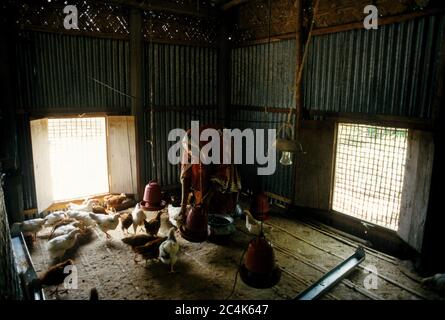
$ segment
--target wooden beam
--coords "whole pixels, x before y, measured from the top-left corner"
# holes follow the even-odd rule
[[[217,15],[218,10],[211,8],[198,6],[178,5],[160,0],[148,0],[144,1],[130,0],[102,0],[102,2],[110,4],[120,5],[132,8],[148,11],[161,11],[173,13],[177,14],[181,14],[199,17],[205,17]]]
[[[445,12],[445,8],[436,8],[422,11],[399,15],[385,17],[379,18],[378,22],[378,26],[398,23],[427,16],[432,15],[440,14]],[[363,21],[354,23],[346,24],[341,25],[315,29],[313,32],[314,37],[315,36],[340,32],[364,28]]]
[[[422,11],[399,15],[379,18],[379,26],[391,24],[399,23],[428,16],[443,14],[445,13],[445,8],[436,8]],[[364,29],[362,20],[361,22],[340,25],[314,29],[312,33],[314,37],[328,34],[349,31],[351,30]],[[295,31],[290,33],[284,33],[279,35],[275,35],[270,38],[271,42],[274,42],[292,39],[296,36]],[[253,45],[263,44],[268,42],[268,38],[260,38],[254,40],[248,41],[237,46],[237,47],[241,47]]]
[[[130,90],[132,98],[131,103],[131,112],[135,119],[136,143],[136,155],[137,159],[136,163],[137,169],[137,195],[136,200],[141,199],[146,177],[145,154],[146,145],[145,138],[145,132],[144,113],[142,97],[142,31],[142,18],[141,11],[133,8],[130,13],[130,21],[129,25],[130,29]]]
[[[223,11],[226,11],[233,8],[241,5],[246,3],[250,1],[251,0],[233,0],[225,4],[221,7]]]

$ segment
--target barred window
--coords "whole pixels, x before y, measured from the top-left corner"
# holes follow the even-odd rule
[[[404,129],[365,125],[340,123],[338,126],[332,209],[339,212],[394,230],[398,230],[398,225],[403,187],[406,159],[408,130]]]

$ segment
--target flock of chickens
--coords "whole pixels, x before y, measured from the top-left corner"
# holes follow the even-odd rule
[[[170,229],[167,236],[157,236],[161,225],[161,216],[163,211],[158,211],[153,219],[148,220],[146,215],[138,203],[130,212],[128,210],[116,212],[116,208],[122,208],[122,203],[128,199],[124,194],[119,195],[111,195],[104,198],[104,204],[100,206],[100,201],[96,199],[86,199],[81,205],[69,203],[66,210],[53,212],[44,217],[25,221],[20,223],[15,223],[12,228],[21,231],[27,237],[31,237],[31,241],[35,240],[37,233],[47,226],[51,228],[46,247],[50,257],[55,262],[60,262],[47,270],[39,279],[42,286],[56,286],[55,294],[57,293],[58,287],[67,275],[64,271],[66,266],[74,263],[70,259],[62,261],[67,251],[75,246],[80,237],[86,236],[93,228],[97,228],[104,233],[107,239],[111,238],[108,232],[117,228],[120,221],[122,230],[126,236],[121,240],[130,247],[135,254],[134,261],[139,262],[136,258],[140,256],[147,261],[151,259],[157,259],[170,266],[170,272],[174,272],[174,266],[177,260],[177,256],[180,249],[175,237],[175,226]],[[134,234],[129,235],[128,229],[133,226]],[[145,228],[145,233],[137,233],[139,228]]]

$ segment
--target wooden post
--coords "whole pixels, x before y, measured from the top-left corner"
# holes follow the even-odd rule
[[[295,4],[296,8],[297,17],[296,18],[296,34],[295,38],[296,44],[296,50],[295,73],[295,97],[294,97],[296,109],[295,122],[294,129],[296,137],[300,143],[301,130],[302,110],[303,99],[302,92],[302,85],[300,80],[299,82],[299,76],[300,68],[305,67],[302,65],[303,55],[303,0],[296,0]],[[298,174],[297,166],[299,159],[297,158],[294,170],[295,177],[294,182],[292,196],[293,203],[295,203],[297,189],[299,180],[297,176]]]
[[[302,64],[303,58],[303,0],[296,0],[295,4],[296,8],[297,15],[296,20],[296,34],[295,38],[296,42],[296,59],[295,82],[295,97],[296,109],[295,132],[298,139],[300,132],[301,126],[303,97],[302,94],[302,82],[299,78],[299,73],[301,68],[305,68]]]
[[[146,173],[145,155],[147,146],[145,133],[144,112],[142,96],[142,18],[140,10],[136,9],[131,9],[130,14],[130,22],[129,20],[130,32],[130,90],[132,98],[131,101],[131,113],[135,118],[136,144],[137,187],[137,199],[141,199],[144,188],[144,184],[147,178]]]
[[[218,95],[218,119],[220,124],[225,126],[229,125],[230,118],[228,117],[230,104],[230,90],[231,67],[230,60],[230,44],[227,24],[226,19],[222,19],[222,21],[219,32],[218,60],[218,89],[217,87]]]

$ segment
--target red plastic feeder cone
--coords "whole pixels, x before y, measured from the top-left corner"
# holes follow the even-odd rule
[[[266,239],[263,234],[262,234],[250,241],[246,254],[244,263],[240,268],[240,276],[244,283],[254,288],[260,289],[273,287],[278,283],[281,277],[281,272],[275,261],[275,257],[273,249],[270,243]]]
[[[187,240],[191,242],[202,242],[206,241],[209,235],[208,220],[208,216],[200,205],[196,205],[190,209],[187,215],[186,222],[185,226],[181,226],[180,231],[182,237]]]
[[[269,214],[270,208],[267,196],[262,192],[261,192],[254,195],[252,201],[250,205],[250,212],[255,219],[261,221],[265,221],[269,219]]]

